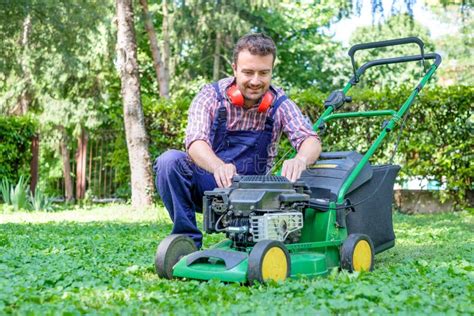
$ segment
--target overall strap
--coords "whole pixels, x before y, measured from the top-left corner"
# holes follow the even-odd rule
[[[274,103],[271,109],[270,116],[269,114],[266,118],[265,125],[265,130],[269,132],[270,132],[273,130],[274,118],[276,112],[281,104],[289,98],[285,95],[284,95],[280,97],[274,102]]]
[[[212,124],[210,134],[210,140],[212,144],[212,148],[215,152],[222,145],[226,131],[227,121],[227,112],[226,108],[224,104],[224,99],[220,91],[219,87],[218,82],[214,82],[212,85],[216,93],[217,101],[220,103],[216,111],[213,123]]]
[[[227,113],[224,104],[224,98],[221,93],[219,87],[218,82],[213,82],[212,85],[216,93],[217,101],[219,102],[219,106],[217,110],[216,117],[217,120],[220,121],[226,120]]]
[[[279,97],[275,102],[272,107],[272,110],[270,116],[272,118],[274,118],[274,116],[277,110],[282,103],[288,99],[289,98],[285,95]]]
[[[220,91],[219,87],[218,82],[214,82],[213,81],[212,86],[214,89],[216,93],[218,102],[222,103],[223,99],[223,97]]]

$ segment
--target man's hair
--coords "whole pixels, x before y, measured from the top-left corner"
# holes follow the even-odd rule
[[[276,47],[274,41],[268,36],[263,33],[255,33],[251,34],[248,34],[240,38],[236,44],[233,53],[233,62],[237,65],[238,56],[240,52],[244,50],[248,50],[252,55],[266,56],[272,53],[273,57],[273,63],[275,62],[276,56]]]

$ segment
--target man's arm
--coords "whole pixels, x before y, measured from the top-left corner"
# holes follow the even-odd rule
[[[314,163],[318,158],[322,150],[320,141],[314,136],[310,136],[305,139],[300,146],[297,154],[294,158],[284,161],[282,171],[282,175],[288,178],[291,182],[295,182],[301,175],[301,174],[306,168],[308,166]]]
[[[185,144],[189,155],[198,166],[213,174],[219,187],[227,187],[231,185],[231,178],[236,173],[234,164],[226,164],[216,156],[211,147],[209,140],[209,135],[212,123],[212,114],[215,110],[216,102],[216,94],[212,85],[205,85],[193,100],[188,113],[188,124],[186,130]]]
[[[236,173],[236,167],[232,164],[226,163],[219,158],[214,152],[207,142],[201,140],[197,140],[192,142],[188,149],[188,153],[195,163],[200,167],[209,172],[213,174],[216,181],[218,187],[229,187],[232,182],[232,178]]]

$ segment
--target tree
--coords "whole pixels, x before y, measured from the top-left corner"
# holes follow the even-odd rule
[[[132,6],[132,0],[116,0],[117,24],[117,49],[118,67],[120,74],[122,86],[121,91],[123,102],[125,128],[131,175],[132,197],[132,206],[137,207],[149,205],[152,203],[153,182],[152,177],[150,156],[148,150],[148,139],[145,128],[144,119],[140,96],[140,86],[137,56],[137,50],[134,27],[134,16]]]
[[[169,58],[163,59],[163,54],[161,54],[159,46],[157,40],[157,35],[153,24],[153,20],[149,11],[148,6],[147,0],[139,0],[142,8],[145,28],[149,38],[151,55],[152,55],[153,64],[156,74],[156,78],[159,89],[160,96],[169,99],[169,73],[167,64],[169,63]],[[167,17],[164,17],[163,21],[165,21]],[[166,4],[162,5],[166,7]],[[169,41],[169,38],[166,39]]]
[[[317,83],[327,89],[333,85],[332,75],[337,73],[339,69],[335,62],[335,51],[340,48],[339,44],[331,42],[330,36],[325,34],[324,29],[332,22],[349,13],[350,3],[340,0],[323,4],[315,1],[293,2],[287,1],[218,0],[214,1],[188,0],[190,1],[174,2],[173,13],[175,17],[173,40],[173,57],[176,62],[176,74],[174,82],[176,86],[184,84],[188,87],[191,80],[215,80],[232,74],[232,50],[236,41],[243,35],[253,32],[265,32],[275,40],[278,50],[277,66],[275,70],[275,81],[287,87],[306,87]]]
[[[434,2],[429,3],[428,7],[438,20],[451,26],[455,26],[458,30],[438,38],[435,41],[437,47],[443,55],[443,64],[439,71],[440,84],[445,85],[459,84],[470,86],[474,86],[474,79],[472,75],[474,68],[474,61],[472,57],[474,53],[474,38],[472,35],[472,30],[474,26],[474,15],[472,11],[472,3],[470,6],[467,2],[463,1],[461,7],[449,1],[442,1],[439,3]]]
[[[107,2],[93,1],[80,5],[57,3],[53,1],[20,0],[14,2],[0,3],[0,11],[3,18],[0,24],[0,36],[8,40],[3,41],[0,50],[1,72],[7,79],[0,84],[0,111],[22,115],[28,112],[33,115],[41,115],[41,131],[46,134],[41,135],[41,146],[46,152],[50,150],[59,151],[63,161],[62,166],[65,183],[67,200],[73,200],[73,180],[71,173],[70,151],[74,148],[74,138],[85,141],[86,128],[97,126],[97,111],[105,92],[101,85],[99,72],[108,71],[103,62],[107,51],[102,44],[108,36],[103,28],[110,16]],[[35,189],[38,160],[38,135],[33,139],[32,148],[34,153],[31,166],[31,191]],[[84,169],[76,168],[77,190],[77,199],[84,196]],[[84,164],[85,146],[79,146],[83,149],[78,152],[79,163]]]

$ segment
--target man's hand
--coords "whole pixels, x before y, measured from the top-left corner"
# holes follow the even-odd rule
[[[217,184],[219,188],[223,188],[230,187],[232,183],[232,177],[237,174],[236,173],[236,166],[230,163],[225,163],[223,164],[222,164],[214,170],[213,174]]]
[[[307,163],[304,158],[296,157],[295,158],[284,161],[281,175],[287,178],[292,182],[294,182],[300,177],[302,172],[306,169]]]
[[[216,181],[217,185],[221,188],[230,186],[232,182],[232,178],[236,173],[236,167],[232,164],[227,164],[218,157],[216,155],[212,149],[209,144],[202,140],[197,140],[192,143],[188,149],[188,152],[190,156],[197,165],[207,171],[213,175]]]
[[[301,145],[295,158],[287,160],[283,163],[282,173],[281,174],[286,177],[292,182],[294,182],[301,177],[301,173],[308,167],[306,166],[313,164],[318,158],[321,151],[321,144],[318,138],[311,136],[306,138]]]

